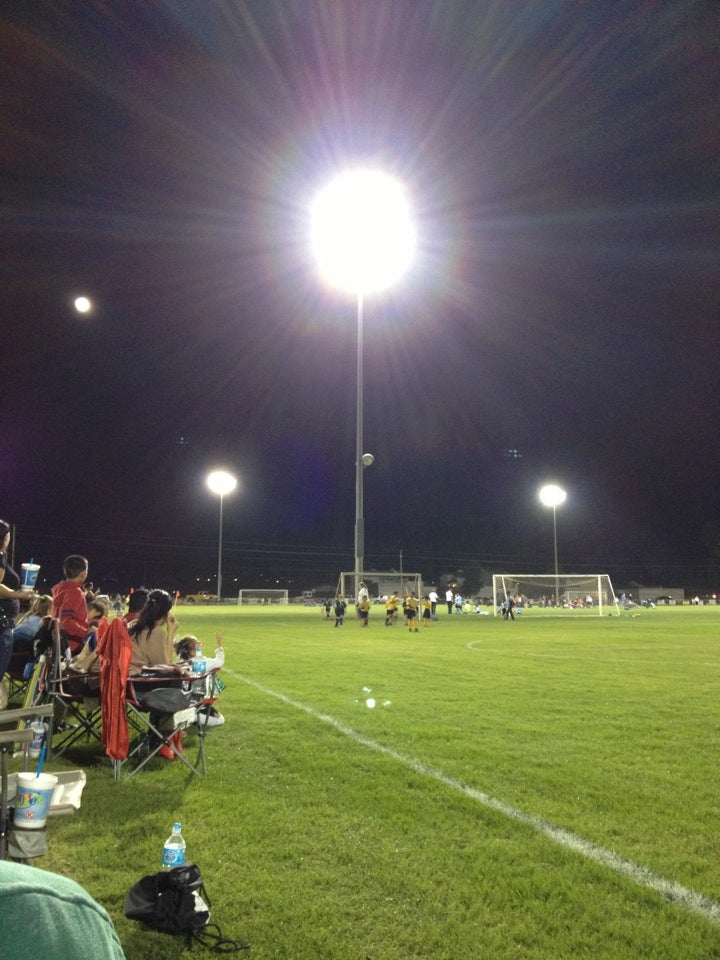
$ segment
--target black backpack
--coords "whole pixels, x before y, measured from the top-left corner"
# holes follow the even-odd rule
[[[169,870],[143,877],[128,892],[125,903],[125,915],[130,919],[138,920],[154,930],[170,934],[184,934],[218,953],[227,953],[249,948],[248,943],[234,941],[223,937],[217,924],[209,924],[210,904],[198,867],[194,864],[186,864]]]

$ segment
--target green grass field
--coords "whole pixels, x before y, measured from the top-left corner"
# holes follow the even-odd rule
[[[600,618],[534,613],[509,624],[490,616],[447,616],[411,635],[401,624],[386,629],[378,606],[365,630],[350,615],[339,630],[315,608],[179,608],[181,631],[199,634],[209,651],[217,628],[224,634],[227,660],[220,703],[227,724],[207,733],[208,777],[191,778],[181,764],[157,760],[133,779],[113,783],[111,770],[95,748],[80,749],[48,769],[86,768],[88,779],[79,813],[49,822],[50,853],[35,864],[72,876],[106,906],[115,922],[129,960],[177,960],[192,955],[181,940],[152,933],[123,917],[124,894],[139,877],[159,869],[162,844],[176,818],[182,822],[190,859],[200,865],[212,903],[212,917],[227,935],[250,940],[252,957],[291,960],[394,960],[478,958],[505,960],[576,958],[679,960],[720,957],[720,866],[716,849],[720,806],[717,789],[720,607],[666,608]]]

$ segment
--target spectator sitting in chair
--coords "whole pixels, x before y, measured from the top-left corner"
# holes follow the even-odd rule
[[[127,610],[122,619],[128,626],[139,617],[140,613],[147,601],[150,591],[146,588],[140,587],[131,592],[129,596]]]
[[[86,641],[80,652],[73,657],[72,664],[73,669],[79,672],[93,674],[99,674],[100,670],[99,659],[96,649],[97,645],[97,639],[103,625],[107,626],[107,617],[109,613],[110,605],[109,598],[99,595],[87,602],[89,629]]]
[[[24,679],[28,679],[32,671],[36,657],[35,650],[35,639],[43,622],[50,623],[50,613],[52,606],[52,598],[48,595],[31,594],[32,599],[29,608],[17,618],[16,625],[12,632],[12,654],[8,669],[12,663],[18,671],[22,667]]]
[[[110,609],[110,602],[108,597],[104,595],[97,595],[95,598],[87,601],[88,619],[89,625],[92,630],[96,630],[100,626],[102,621],[107,619]]]
[[[17,618],[16,626],[13,632],[13,641],[22,640],[32,640],[40,627],[42,620],[51,614],[52,606],[52,596],[33,594],[29,609]]]
[[[193,635],[187,635],[175,641],[174,647],[179,661],[187,666],[195,656],[199,640]],[[207,672],[222,668],[225,661],[225,653],[222,643],[222,636],[219,632],[215,634],[216,646],[215,656],[211,658],[205,658],[205,668]],[[225,723],[225,718],[211,705],[200,709],[206,714],[205,725],[209,727],[220,726]]]
[[[88,562],[86,558],[78,555],[67,556],[63,564],[64,580],[54,586],[51,591],[53,603],[52,608],[52,616],[59,620],[64,642],[73,657],[81,651],[89,630],[86,595],[83,586],[88,576]]]
[[[146,669],[158,666],[179,673],[187,673],[187,665],[181,664],[172,665],[174,656],[173,643],[179,625],[173,613],[173,597],[166,591],[159,589],[149,591],[147,601],[136,620],[130,623],[128,630],[132,643],[132,654],[130,662],[130,675],[139,675]]]
[[[128,626],[128,632],[132,642],[132,651],[129,668],[129,676],[138,676],[148,671],[187,676],[189,671],[186,663],[173,664],[173,642],[178,628],[178,624],[173,612],[173,597],[166,591],[159,589],[150,590],[147,600],[138,617]],[[182,740],[185,734],[185,730],[180,730],[170,739],[177,751],[182,753]],[[168,746],[162,746],[157,753],[161,756],[171,760],[176,759],[176,753]]]

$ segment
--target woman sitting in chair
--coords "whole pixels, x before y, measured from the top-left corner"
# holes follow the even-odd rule
[[[138,676],[146,672],[178,675],[178,683],[181,676],[187,676],[190,672],[186,664],[181,663],[173,664],[173,642],[179,625],[173,613],[173,597],[165,590],[155,589],[149,592],[147,600],[139,615],[128,627],[128,632],[132,642],[132,652],[129,670],[130,676]],[[175,752],[168,744],[159,748],[158,754],[166,759],[175,760],[178,752],[182,753],[182,741],[186,731],[180,730],[169,739],[174,744]],[[159,728],[163,731],[168,721],[151,712],[151,717]]]
[[[182,664],[173,665],[173,642],[179,625],[173,613],[173,598],[167,591],[156,589],[149,592],[147,601],[138,618],[129,625],[128,630],[132,643],[132,654],[130,664],[130,675],[137,676],[145,670],[155,667],[164,667],[169,672],[187,673],[186,668]]]

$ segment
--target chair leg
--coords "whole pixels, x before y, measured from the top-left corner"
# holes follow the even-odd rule
[[[199,760],[201,767],[203,776],[207,776],[207,764],[205,750],[205,738],[207,726],[207,722],[208,714],[201,711],[198,711],[197,722],[199,745]]]
[[[174,744],[173,737],[177,735],[184,734],[184,730],[176,732],[167,736],[150,721],[146,717],[145,722],[148,728],[148,733],[152,736],[156,737],[158,742],[154,749],[151,745],[148,755],[135,767],[128,772],[128,777],[134,776],[138,772],[158,753],[161,747],[165,747],[170,750],[175,758],[181,760],[190,771],[198,777],[203,776],[200,772],[188,759],[185,753]],[[129,755],[128,759],[139,749],[137,748]]]

